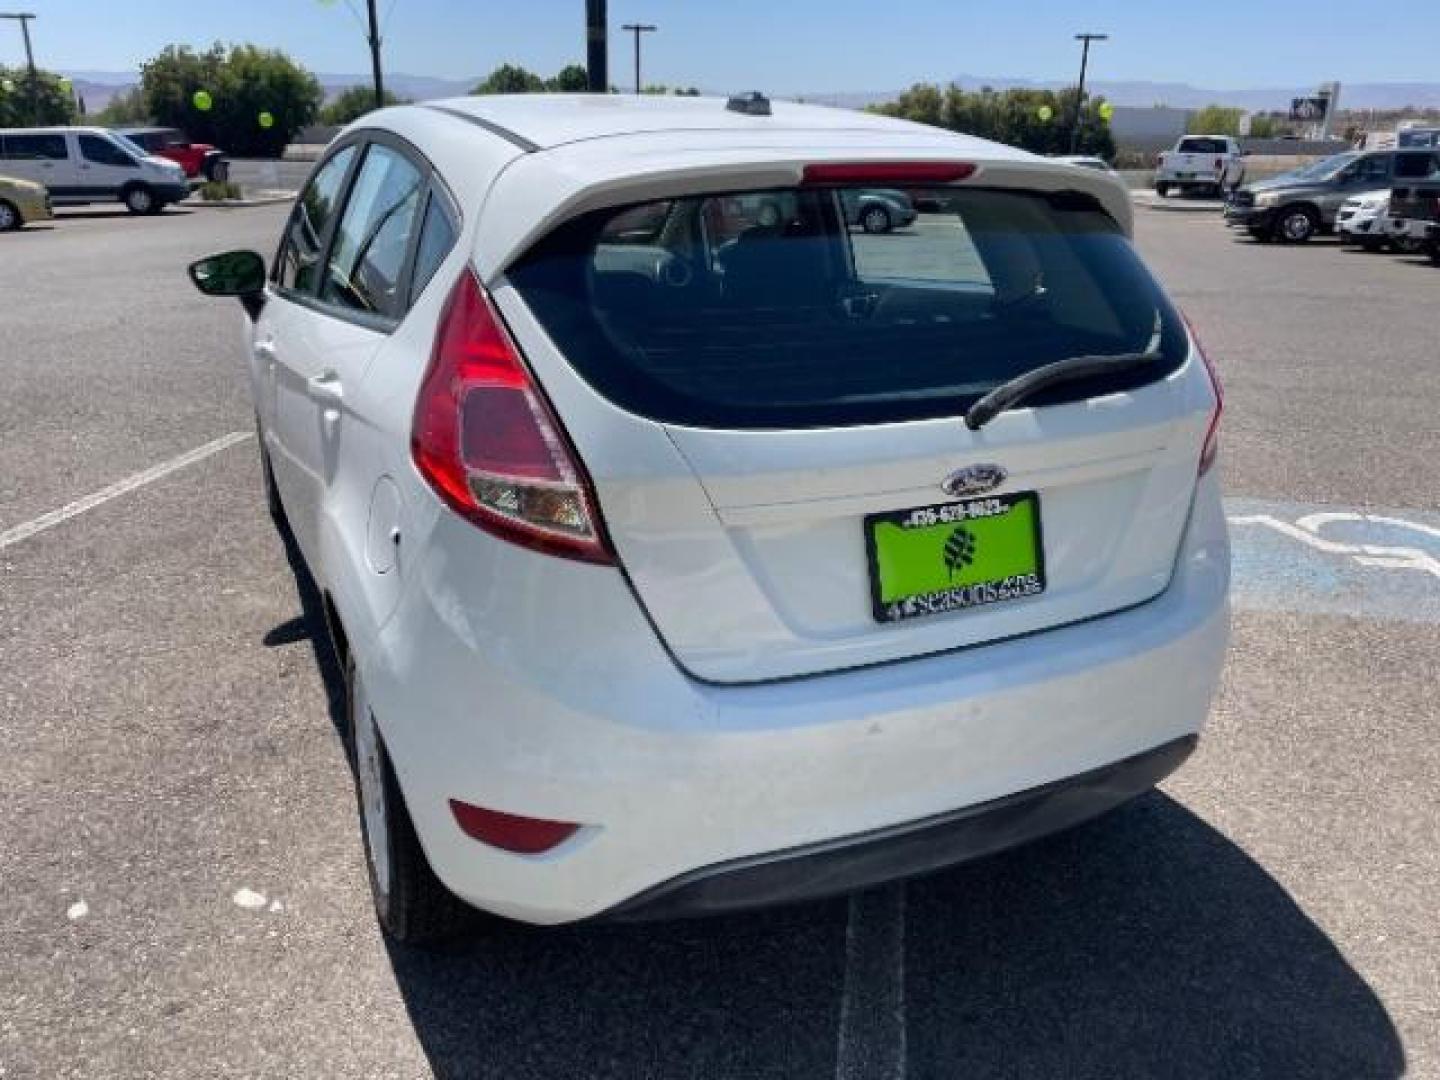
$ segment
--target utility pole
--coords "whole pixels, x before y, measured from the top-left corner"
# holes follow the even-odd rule
[[[586,0],[587,51],[588,92],[605,94],[609,92],[608,63],[608,25],[607,0]]]
[[[1077,152],[1083,107],[1084,91],[1088,62],[1088,55],[1091,42],[1108,40],[1108,33],[1077,33],[1074,38],[1083,42],[1082,55],[1074,117],[1070,142],[1070,154],[1074,156]]]
[[[633,33],[634,39],[634,56],[635,90],[636,96],[643,93],[643,85],[641,79],[641,36],[645,33],[654,32],[659,28],[652,24],[623,24],[622,29]]]
[[[15,20],[19,22],[21,26],[27,63],[29,85],[28,89],[31,108],[32,122],[35,126],[39,126],[41,122],[38,97],[38,76],[34,62],[31,41],[28,27],[29,21],[37,17],[32,13],[0,13],[0,18]]]
[[[384,108],[384,90],[381,63],[381,42],[376,7],[376,0],[367,0],[368,20],[368,42],[371,55],[375,108]]]

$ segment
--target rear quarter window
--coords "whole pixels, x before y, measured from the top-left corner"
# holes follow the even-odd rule
[[[508,269],[508,278],[579,374],[609,399],[633,412],[664,422],[706,427],[757,428],[836,426],[957,415],[994,386],[1036,367],[1075,355],[1154,352],[1156,362],[1116,382],[1073,384],[1036,400],[1040,403],[1127,389],[1161,378],[1184,361],[1188,340],[1178,317],[1116,223],[1088,196],[958,188],[905,191],[914,220],[881,233],[867,232],[846,209],[854,195],[841,188],[803,188],[696,196],[593,212],[563,224]]]

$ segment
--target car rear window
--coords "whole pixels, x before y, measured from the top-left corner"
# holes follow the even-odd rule
[[[1228,146],[1224,140],[1208,138],[1185,138],[1179,143],[1178,151],[1182,153],[1225,154],[1228,150]]]
[[[1040,404],[1135,388],[1175,370],[1188,350],[1183,325],[1115,222],[1088,196],[974,188],[880,189],[822,187],[688,196],[588,213],[562,225],[510,267],[508,278],[579,374],[600,392],[632,412],[665,422],[707,427],[752,428],[836,426],[955,415],[999,384],[1042,365],[1076,355],[1156,352],[1156,363],[1121,377],[1067,384],[1032,400]],[[883,206],[887,222],[866,213]]]

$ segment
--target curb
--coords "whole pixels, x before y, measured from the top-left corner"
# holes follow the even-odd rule
[[[1213,200],[1162,199],[1149,193],[1132,193],[1131,198],[1134,205],[1138,207],[1159,212],[1180,213],[1221,213],[1225,203]]]
[[[293,201],[298,193],[279,193],[259,197],[213,201],[197,200],[193,202],[187,201],[185,206],[209,209],[226,210],[250,208],[266,206]]]

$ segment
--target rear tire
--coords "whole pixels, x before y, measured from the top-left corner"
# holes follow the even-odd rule
[[[1432,241],[1425,241],[1425,250],[1431,261],[1435,265],[1440,266],[1440,241]]]
[[[409,945],[434,944],[453,937],[477,924],[481,915],[449,892],[432,871],[421,846],[352,656],[346,658],[346,703],[349,738],[368,877],[377,917],[385,934],[398,943]]]
[[[17,231],[23,226],[23,219],[15,206],[7,201],[0,199],[0,232]]]
[[[159,213],[164,206],[155,196],[152,190],[144,184],[136,184],[123,191],[122,200],[128,211],[137,215],[151,215]]]
[[[1383,239],[1368,236],[1356,240],[1359,246],[1367,253],[1379,253],[1385,245]]]
[[[1169,195],[1171,190],[1169,185],[1165,183],[1156,183],[1155,188],[1156,194],[1161,198],[1167,198]]]
[[[1405,255],[1412,255],[1420,253],[1424,247],[1424,241],[1408,235],[1402,235],[1391,240],[1390,244],[1395,252]]]
[[[1288,243],[1304,243],[1309,241],[1319,229],[1320,222],[1315,212],[1307,206],[1291,206],[1283,209],[1277,216],[1275,227],[1275,237]]]
[[[890,232],[893,226],[891,215],[883,206],[872,206],[867,208],[861,213],[860,222],[862,229],[869,234],[881,234]]]

